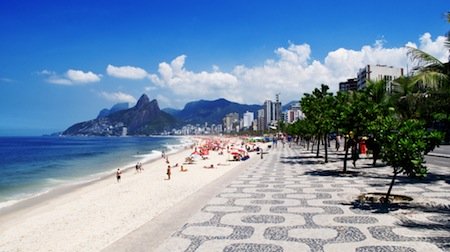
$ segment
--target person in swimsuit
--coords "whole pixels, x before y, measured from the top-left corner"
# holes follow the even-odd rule
[[[118,182],[120,182],[121,178],[121,170],[118,168],[116,172],[117,183]]]
[[[169,164],[168,166],[167,171],[166,175],[167,173],[168,179],[169,181],[171,177],[171,168]]]

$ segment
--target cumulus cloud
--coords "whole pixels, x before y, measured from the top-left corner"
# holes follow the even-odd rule
[[[119,66],[121,67],[114,66],[109,64],[106,70],[107,74],[111,76],[116,78],[131,79],[136,79],[134,80],[143,79],[147,77],[148,77],[148,73],[143,69],[138,67],[128,66]]]
[[[195,99],[212,99],[223,97],[237,102],[260,103],[267,99],[274,99],[275,93],[281,93],[281,98],[286,101],[299,100],[302,93],[310,92],[322,83],[329,85],[332,91],[337,91],[338,83],[347,79],[356,77],[358,70],[368,64],[380,64],[404,68],[406,73],[406,67],[412,65],[407,56],[407,47],[386,48],[384,39],[375,41],[373,45],[364,45],[358,50],[340,48],[329,52],[323,60],[312,60],[312,47],[308,44],[296,44],[290,43],[287,48],[281,47],[274,51],[276,57],[267,60],[260,66],[250,66],[240,65],[236,66],[229,72],[220,71],[218,66],[212,66],[212,71],[193,72],[185,68],[186,55],[180,55],[169,63],[165,62],[159,63],[158,74],[150,74],[149,77],[153,83],[167,89],[179,97],[185,98],[184,102]],[[428,32],[420,37],[418,45],[412,42],[405,43],[409,46],[413,46],[433,55],[444,62],[448,60],[449,52],[444,45],[445,37],[439,36],[434,41]]]
[[[443,50],[444,47],[445,49],[445,43],[447,39],[446,37],[442,36],[438,36],[434,42],[430,33],[425,33],[419,39],[420,43],[418,47],[415,43],[409,42],[407,45],[411,47],[417,48],[430,54],[442,62],[448,62],[449,52],[448,50]]]
[[[123,102],[127,102],[133,104],[137,102],[136,98],[135,98],[131,95],[121,92],[116,92],[112,93],[106,92],[100,92],[100,96],[104,98],[109,101],[118,103]]]
[[[100,75],[94,74],[94,73],[90,71],[88,72],[84,72],[80,70],[75,70],[71,69],[67,71],[66,75],[68,79],[74,83],[87,83],[96,82],[100,81]]]
[[[201,71],[203,72],[195,72],[186,70],[184,66],[186,58],[184,54],[173,59],[170,64],[165,62],[160,63],[158,71],[159,75],[155,74],[149,75],[152,82],[162,87],[167,87],[176,94],[190,97],[194,96],[199,97],[210,97],[224,92],[238,86],[238,79],[232,74],[219,71],[217,67],[213,72]]]
[[[46,70],[42,70],[39,74],[46,76],[46,81],[53,84],[64,85],[78,85],[92,83],[100,81],[102,74],[96,74],[90,71],[86,72],[79,70],[69,69],[67,72],[61,75],[53,71]]]

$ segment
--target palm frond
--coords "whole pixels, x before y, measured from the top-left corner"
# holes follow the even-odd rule
[[[450,32],[449,32],[445,35],[447,36],[447,40],[444,42],[446,47],[449,48],[450,51]]]
[[[442,83],[444,83],[449,80],[449,76],[444,73],[432,71],[428,71],[430,72],[420,72],[420,73],[416,75],[417,80],[420,84],[426,86],[424,87],[436,88],[440,87]]]
[[[401,95],[405,95],[409,93],[413,93],[416,88],[416,86],[418,81],[417,76],[403,76],[393,80],[392,85],[392,89],[393,93],[396,93]]]
[[[418,67],[425,67],[438,65],[439,66],[443,66],[443,63],[439,60],[433,56],[419,49],[412,47],[407,46],[408,51],[407,54],[410,58],[412,60],[417,62],[418,63]]]

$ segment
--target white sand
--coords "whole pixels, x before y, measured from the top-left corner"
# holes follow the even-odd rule
[[[183,166],[189,170],[181,173],[179,168],[172,168],[172,180],[167,180],[165,160],[159,159],[154,162],[143,165],[144,171],[137,174],[133,168],[122,174],[122,181],[118,184],[114,176],[77,189],[68,193],[49,199],[23,211],[6,216],[0,216],[0,251],[98,251],[149,221],[160,213],[174,205],[227,172],[242,162],[226,162],[228,156],[225,149],[224,155],[211,151],[207,160],[198,160],[195,164]],[[181,165],[192,150],[188,149],[169,156],[170,165],[177,163]],[[208,166],[214,163],[215,169],[206,169],[202,166]],[[228,165],[222,166],[216,166],[219,163]]]

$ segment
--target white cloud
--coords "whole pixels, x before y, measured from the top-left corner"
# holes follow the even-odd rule
[[[150,74],[149,77],[153,83],[171,92],[177,97],[183,97],[185,102],[195,99],[215,99],[221,97],[240,102],[261,104],[265,99],[274,99],[275,93],[281,93],[281,98],[286,101],[299,100],[302,93],[310,92],[322,83],[326,84],[335,92],[338,88],[338,83],[347,79],[356,77],[358,70],[368,64],[383,64],[406,69],[408,64],[411,69],[412,63],[408,60],[406,47],[385,48],[385,39],[378,40],[372,45],[364,45],[358,50],[340,48],[330,52],[322,61],[311,60],[312,51],[311,46],[305,43],[298,45],[290,43],[287,48],[281,47],[274,51],[276,58],[268,59],[260,66],[251,66],[239,65],[229,72],[222,72],[218,66],[212,66],[212,71],[193,72],[184,67],[186,55],[180,55],[169,63],[163,62],[159,64],[158,74]],[[425,33],[420,39],[417,47],[429,53],[446,62],[449,54],[444,45],[445,37],[439,36],[434,41],[429,33]],[[416,46],[412,41],[405,44]]]
[[[47,76],[46,81],[53,84],[64,85],[69,85],[67,86],[76,85],[91,83],[100,81],[100,80],[102,76],[101,74],[96,74],[90,71],[86,72],[79,70],[69,69],[65,74],[61,75],[58,74],[53,71],[46,70],[42,70],[39,74],[42,75]]]
[[[101,91],[100,96],[108,100],[109,101],[118,103],[123,102],[127,102],[131,104],[133,104],[137,102],[136,98],[135,98],[131,95],[121,92],[107,93],[109,92],[102,92]]]
[[[442,36],[438,36],[434,42],[432,39],[431,34],[427,32],[423,34],[420,38],[420,42],[419,46],[413,43],[408,43],[409,46],[417,48],[428,53],[432,55],[442,62],[447,62],[448,60],[449,52],[448,50],[444,50],[442,49],[446,47],[445,46],[446,37]]]
[[[167,107],[172,107],[174,106],[173,101],[173,100],[168,97],[165,96],[161,94],[158,94],[156,97],[157,100],[159,105],[164,104],[166,108]]]
[[[182,55],[176,58],[169,64],[165,62],[159,64],[159,75],[153,74],[150,77],[152,82],[162,87],[166,87],[176,94],[188,97],[212,97],[238,85],[238,79],[232,74],[219,71],[216,69],[212,72],[203,71],[199,72],[188,71],[184,67],[186,56]]]
[[[123,66],[117,67],[109,64],[106,70],[108,75],[112,76],[112,77],[128,79],[137,79],[135,80],[142,79],[148,77],[148,73],[143,69],[138,67],[128,66]]]
[[[100,77],[102,76],[92,73],[94,72],[88,71],[90,72],[84,72],[80,70],[77,70],[69,69],[66,74],[67,78],[70,80],[74,83],[87,83],[96,82],[100,81]]]

